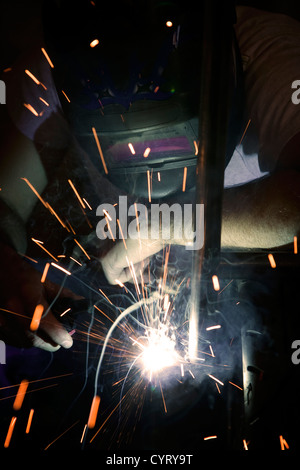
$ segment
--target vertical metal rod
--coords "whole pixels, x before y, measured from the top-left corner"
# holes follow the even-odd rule
[[[229,81],[232,52],[232,6],[227,2],[203,1],[203,9],[200,21],[203,34],[202,43],[199,125],[199,149],[197,167],[197,182],[195,204],[204,204],[204,244],[202,249],[194,251],[193,258],[191,289],[191,304],[189,326],[189,356],[191,360],[197,358],[199,328],[202,291],[202,278],[212,273],[218,263],[221,241],[222,198],[224,182],[224,173],[229,102]]]

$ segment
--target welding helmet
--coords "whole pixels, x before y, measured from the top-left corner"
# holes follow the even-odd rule
[[[152,199],[161,199],[181,191],[184,171],[186,192],[194,187],[197,162],[200,64],[199,60],[201,35],[197,19],[198,2],[187,0],[162,1],[156,0],[118,0],[110,2],[98,0],[93,1],[85,0],[53,0],[44,2],[43,14],[45,43],[54,65],[53,75],[64,113],[77,139],[100,171],[118,188],[142,198],[148,196],[150,180]],[[226,152],[226,164],[230,158],[236,145],[241,92],[238,66],[239,60],[235,57],[232,73],[233,101]],[[233,54],[239,55],[237,48],[233,47]]]

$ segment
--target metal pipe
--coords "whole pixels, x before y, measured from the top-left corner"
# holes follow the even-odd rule
[[[202,3],[201,27],[203,32],[201,62],[199,128],[199,147],[196,178],[197,178],[195,204],[204,204],[205,217],[204,230],[204,244],[202,249],[194,251],[192,271],[189,330],[189,355],[191,360],[197,356],[198,334],[201,303],[201,283],[202,275],[212,271],[217,264],[220,250],[221,238],[222,197],[224,182],[224,174],[229,103],[230,96],[229,87],[230,65],[232,64],[233,12],[232,5],[227,2],[219,2],[207,0]]]

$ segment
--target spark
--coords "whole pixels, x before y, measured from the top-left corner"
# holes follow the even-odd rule
[[[167,409],[165,400],[163,392],[161,383],[159,383],[160,387],[161,394],[163,402],[164,409],[165,413],[167,413]]]
[[[242,142],[246,133],[251,122],[251,120],[250,118],[247,124],[243,134],[239,143],[240,146]]]
[[[42,249],[52,258],[57,262],[58,261],[57,258],[52,255],[47,249],[42,246],[42,242],[38,242],[40,241],[33,239],[35,238],[31,238],[31,240],[35,243]]]
[[[103,212],[108,219],[108,220],[112,221],[112,219],[108,212],[104,209],[103,208]]]
[[[15,425],[17,418],[18,417],[13,416],[11,419],[11,421],[8,430],[4,444],[4,447],[7,448],[9,447],[11,439]]]
[[[31,409],[29,413],[29,415],[26,428],[25,433],[28,434],[29,434],[31,427],[34,411],[34,409]]]
[[[96,47],[99,43],[99,40],[97,39],[95,39],[90,42],[90,47],[92,48]]]
[[[210,435],[212,436],[208,436],[203,439],[205,440],[216,439],[217,437],[217,435]]]
[[[289,449],[289,446],[287,442],[283,437],[282,435],[279,436],[280,442],[281,450]]]
[[[294,254],[297,254],[298,252],[298,245],[297,236],[294,236]]]
[[[108,174],[107,166],[106,165],[103,154],[100,143],[98,137],[95,127],[92,127],[92,130],[96,143],[99,153],[102,163],[105,173]]]
[[[198,155],[198,144],[195,139],[193,142],[194,143],[195,151],[195,155]]]
[[[236,384],[230,381],[228,381],[230,384],[242,391],[243,391],[243,388],[242,388]]]
[[[135,269],[132,260],[130,263],[130,269],[134,282],[136,289],[138,293],[139,296],[141,294],[139,286],[136,275]]]
[[[81,263],[77,260],[71,256],[70,255],[70,259],[76,263],[80,266],[82,266],[82,263]]]
[[[128,146],[132,154],[135,155],[135,153],[136,153],[132,143],[128,143]]]
[[[28,380],[24,379],[25,380],[22,380],[19,386],[19,388],[13,405],[13,409],[16,411],[21,409],[26,392],[29,384]]]
[[[50,106],[48,102],[41,97],[39,97],[40,101],[42,101],[48,108]]]
[[[40,195],[33,185],[31,184],[27,178],[23,177],[21,179],[26,183],[38,198],[43,205],[47,208],[47,204],[44,200]]]
[[[224,383],[222,382],[218,379],[212,375],[208,374],[209,377],[214,380],[221,385],[224,386]]]
[[[87,425],[86,423],[85,425],[81,436],[80,443],[81,445],[83,442],[84,437],[86,433]]]
[[[70,376],[74,374],[72,373],[66,373],[68,374],[64,374],[53,376],[40,379],[33,380],[29,382],[30,384],[43,381],[55,379]],[[15,385],[10,385],[3,387],[0,388],[0,390],[2,390],[14,387],[18,387],[21,385],[19,384],[13,384]]]
[[[36,116],[39,116],[38,112],[35,109],[32,105],[25,103],[23,103],[24,106]]]
[[[182,188],[182,192],[185,192],[186,188],[187,171],[187,167],[184,167],[183,176]]]
[[[99,288],[99,290],[101,293],[112,306],[113,304],[104,292]]]
[[[248,442],[247,444],[246,439],[243,439],[244,450],[249,450],[248,447]]]
[[[273,254],[269,253],[268,256],[269,261],[271,266],[273,269],[276,268],[276,264]]]
[[[148,199],[150,203],[151,201],[151,183],[150,174],[150,170],[147,170],[147,174],[148,190]]]
[[[219,279],[218,279],[217,275],[213,275],[212,278],[213,286],[215,291],[219,291],[220,289]]]
[[[71,308],[67,308],[65,311],[60,314],[60,317],[64,316],[65,314],[71,311]]]
[[[32,331],[36,331],[39,327],[41,318],[44,311],[44,307],[42,304],[38,304],[35,308],[32,319],[30,325],[30,330]]]
[[[115,238],[114,237],[110,226],[108,217],[106,215],[105,217],[106,221],[109,232],[112,240],[115,242]]]
[[[206,328],[206,331],[212,331],[210,330],[220,329],[221,327],[221,325],[217,324],[219,325],[216,325],[209,327]]]
[[[116,410],[116,408],[117,410],[124,399],[126,395],[124,395],[120,401],[120,403],[117,403],[117,404],[113,409],[108,416],[104,421],[100,427],[91,439],[90,442],[91,443],[95,438],[98,434],[103,428],[107,422]]]
[[[48,208],[51,214],[55,216],[58,221],[62,226],[65,229],[69,232],[70,231],[60,218],[56,212],[48,202],[46,202],[46,208]]]
[[[92,207],[91,206],[85,198],[82,198],[82,199],[89,209],[92,210]]]
[[[78,419],[75,423],[74,423],[68,428],[63,432],[56,438],[46,446],[44,450],[46,450],[53,444],[61,437],[64,435],[71,429],[80,422],[79,421]]]
[[[49,56],[44,48],[42,46],[41,50],[43,53],[51,68],[54,68],[54,66]]]
[[[173,26],[173,25],[172,21],[168,20],[167,22],[166,20],[166,26],[169,27],[169,28]]]
[[[89,429],[93,429],[95,426],[100,403],[100,397],[97,395],[93,397],[93,400],[91,405],[90,412],[88,420],[87,426]]]
[[[144,152],[143,156],[145,157],[143,158],[147,158],[149,155],[151,150],[150,147],[147,147]]]
[[[70,103],[70,100],[68,96],[67,95],[64,90],[61,90],[62,93],[68,102]]]
[[[68,182],[70,185],[75,194],[83,209],[85,209],[85,205],[83,201],[78,192],[73,183],[69,178],[68,181]]]
[[[51,265],[56,268],[68,275],[70,276],[71,274],[71,272],[59,265],[53,262],[51,262]]]
[[[30,71],[26,69],[25,72],[37,85],[41,85],[46,91],[47,89],[44,84],[37,79]]]
[[[119,220],[118,218],[117,221],[119,228],[120,232],[124,245],[124,246],[127,251],[127,246],[125,240],[123,232],[120,221]]]
[[[74,238],[75,243],[76,243],[83,252],[85,255],[89,260],[91,259],[87,252],[86,251],[78,241]]]

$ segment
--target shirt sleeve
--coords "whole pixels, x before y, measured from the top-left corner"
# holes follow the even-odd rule
[[[291,99],[293,91],[291,87],[294,80],[300,79],[300,23],[285,15],[272,13],[247,7],[237,7],[237,15],[236,34],[244,66],[246,102],[249,116],[258,132],[259,147],[258,152],[261,171],[272,171],[276,165],[277,160],[281,152],[290,139],[300,131],[300,106],[294,105]]]
[[[7,93],[6,102],[8,111],[12,120],[17,128],[30,139],[38,144],[47,145],[53,148],[63,148],[67,146],[69,135],[68,126],[63,116],[60,101],[53,80],[50,65],[41,49],[43,48],[37,48],[28,54],[21,55],[12,66],[10,71],[5,74],[5,80]]]

